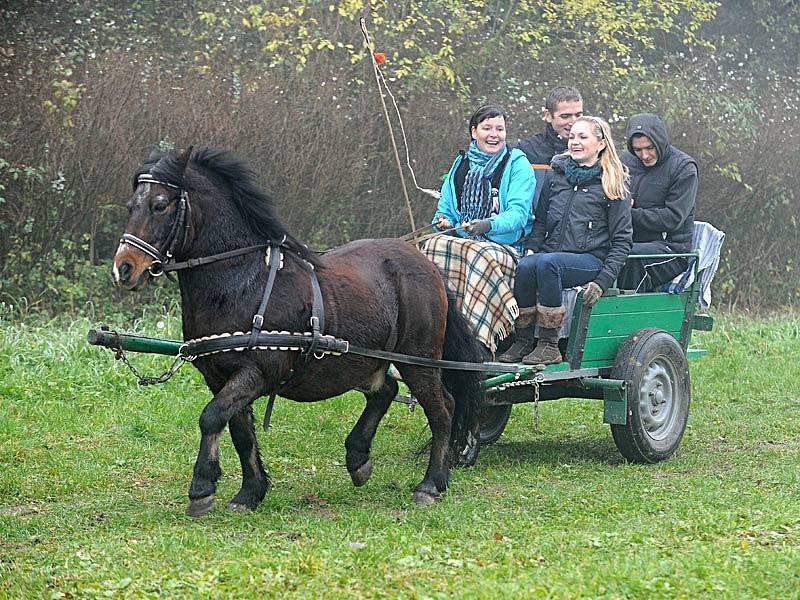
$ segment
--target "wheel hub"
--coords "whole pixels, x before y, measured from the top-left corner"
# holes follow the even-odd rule
[[[674,370],[669,362],[661,358],[656,358],[648,365],[643,374],[640,389],[640,416],[645,429],[653,439],[660,439],[669,433],[676,413],[675,408],[675,392],[672,382],[676,380]]]

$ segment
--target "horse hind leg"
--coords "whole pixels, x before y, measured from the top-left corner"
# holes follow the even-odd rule
[[[419,505],[429,505],[436,501],[447,488],[449,476],[449,441],[455,407],[454,398],[443,388],[439,371],[435,369],[415,367],[406,365],[400,368],[403,379],[424,410],[432,435],[429,462],[424,478],[413,490],[413,501]]]
[[[231,417],[253,402],[258,397],[265,393],[265,382],[260,372],[254,368],[243,368],[236,372],[206,406],[199,419],[201,438],[200,447],[193,471],[193,476],[188,492],[190,500],[186,515],[197,518],[209,512],[213,507],[217,481],[221,475],[221,469],[219,463],[219,436]]]
[[[387,411],[398,390],[398,386],[395,379],[387,375],[383,379],[376,391],[362,390],[366,398],[366,406],[360,417],[345,441],[347,469],[355,486],[363,486],[369,479],[372,472],[372,462],[370,456],[370,448],[379,423]]]
[[[238,413],[232,416],[228,424],[232,441],[239,457],[242,471],[242,484],[241,488],[228,505],[229,510],[237,512],[247,512],[255,509],[263,499],[271,484],[269,476],[263,467],[257,441],[253,418],[253,409],[252,404],[247,406]]]

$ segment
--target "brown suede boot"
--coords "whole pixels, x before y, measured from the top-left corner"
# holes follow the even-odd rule
[[[536,323],[536,307],[519,307],[519,315],[515,321],[515,328],[517,329],[534,327]]]
[[[534,326],[517,328],[515,336],[515,342],[508,350],[498,357],[498,362],[509,363],[519,363],[525,355],[532,351],[535,347],[534,330]]]
[[[549,307],[537,304],[537,311],[539,326],[539,341],[534,351],[523,357],[522,362],[529,365],[541,364],[548,365],[562,362],[562,357],[558,344],[560,331],[565,315],[565,309],[564,305],[557,307]]]

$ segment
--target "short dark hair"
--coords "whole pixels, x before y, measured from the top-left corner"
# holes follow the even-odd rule
[[[545,100],[545,109],[552,114],[556,111],[557,105],[562,102],[570,101],[579,102],[583,101],[582,97],[579,91],[575,87],[560,86],[551,90]]]
[[[493,104],[484,104],[477,109],[472,115],[469,121],[469,133],[472,134],[472,128],[477,127],[482,122],[487,119],[502,116],[507,123],[508,120],[505,111],[499,105]]]

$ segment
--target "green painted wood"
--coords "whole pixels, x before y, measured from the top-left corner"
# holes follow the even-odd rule
[[[626,390],[616,387],[604,388],[604,413],[603,422],[608,424],[625,425],[627,421],[627,394]]]
[[[548,372],[559,372],[566,371],[570,369],[569,362],[562,362],[554,364],[547,365],[543,371]]]
[[[126,351],[161,354],[174,356],[178,354],[180,348],[183,342],[175,340],[171,340],[126,334],[116,334],[113,332],[93,329],[88,332],[88,342],[93,345],[97,345],[112,348],[116,348],[117,344],[121,345],[122,349]]]
[[[653,293],[611,296],[612,297],[602,296],[594,307],[592,313],[592,317],[602,314],[613,314],[648,311],[671,310],[684,310],[684,294],[673,294],[657,292]]]
[[[704,356],[709,352],[705,349],[695,348],[689,348],[687,351],[687,359],[694,359],[699,358]]]
[[[687,294],[649,293],[645,294],[625,294],[601,298],[592,310],[585,339],[581,368],[604,368],[612,366],[619,348],[630,335],[643,328],[652,327],[663,329],[679,340],[686,311]],[[575,314],[580,315],[582,307],[576,307]],[[568,346],[568,352],[574,351],[574,343]],[[578,334],[574,326],[571,333]]]
[[[710,331],[713,329],[713,325],[714,319],[709,315],[698,315],[693,315],[691,325],[693,330]]]
[[[672,310],[656,311],[651,310],[640,312],[591,315],[586,338],[600,338],[611,336],[629,335],[645,327],[655,327],[671,331],[680,331],[684,316],[684,310]]]
[[[611,336],[600,338],[587,338],[582,361],[581,368],[600,368],[613,366],[619,348],[629,336],[632,332],[617,336]],[[678,340],[680,335],[680,328],[666,331]],[[641,329],[641,327],[637,327],[634,331]]]

